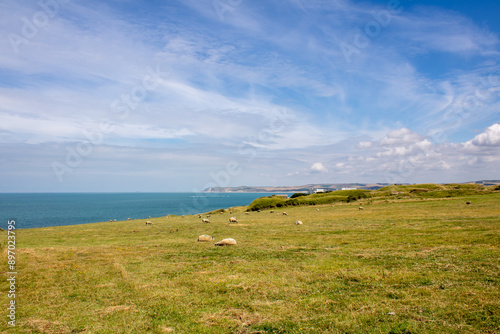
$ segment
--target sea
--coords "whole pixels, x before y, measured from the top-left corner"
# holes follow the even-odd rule
[[[82,224],[110,221],[111,220],[144,219],[150,217],[160,217],[170,215],[188,215],[209,212],[217,209],[248,205],[256,198],[273,195],[271,193],[0,193],[0,228],[7,229],[9,220],[16,220],[16,229],[23,229]]]

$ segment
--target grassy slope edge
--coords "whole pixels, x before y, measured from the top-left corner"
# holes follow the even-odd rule
[[[389,186],[376,190],[344,190],[313,194],[287,199],[276,195],[258,198],[249,205],[248,211],[256,211],[266,209],[280,208],[293,206],[306,205],[332,204],[342,202],[348,203],[363,199],[370,198],[374,200],[386,200],[406,198],[420,199],[425,198],[443,198],[454,197],[478,194],[488,194],[496,190],[493,185],[488,187],[480,184],[446,184],[442,185],[434,184],[420,184],[418,185],[397,185]]]

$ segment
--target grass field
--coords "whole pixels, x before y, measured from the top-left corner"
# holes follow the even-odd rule
[[[353,203],[290,207],[245,214],[246,207],[234,208],[232,214],[212,214],[209,225],[196,216],[155,218],[152,226],[146,226],[144,220],[22,230],[17,230],[18,303],[16,328],[8,330],[6,315],[0,322],[0,331],[24,333],[500,333],[500,192],[483,195],[471,195],[449,198],[394,198],[387,200],[363,199]],[[199,234],[211,234],[217,241],[230,236],[238,241],[236,246],[219,247],[196,241]],[[3,231],[1,272],[7,273],[6,232]],[[2,278],[0,302],[7,306],[7,282]],[[229,216],[236,216],[240,224],[228,224]],[[304,225],[294,225],[295,220],[301,220]],[[289,216],[277,215],[286,210]]]

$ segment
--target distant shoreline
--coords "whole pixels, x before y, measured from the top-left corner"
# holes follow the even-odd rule
[[[313,192],[319,189],[323,191],[331,191],[353,189],[376,190],[393,184],[386,183],[333,183],[331,184],[311,184],[296,186],[247,186],[225,187],[215,187],[207,188],[202,191],[204,193],[282,193],[305,192]],[[491,185],[500,185],[500,180],[477,180],[479,181],[440,183],[443,184],[481,184],[486,186]],[[412,183],[402,183],[399,185],[409,185]]]

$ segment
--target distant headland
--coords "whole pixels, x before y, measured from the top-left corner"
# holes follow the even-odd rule
[[[335,183],[329,184],[310,184],[298,186],[248,186],[226,187],[212,187],[204,189],[203,192],[215,192],[219,193],[224,192],[252,192],[256,193],[261,192],[265,193],[282,192],[306,192],[310,193],[315,192],[322,192],[338,190],[349,190],[356,189],[375,190],[390,185],[389,183]],[[491,185],[500,185],[500,180],[481,180],[479,181],[462,182],[465,183],[471,183],[482,184],[486,186]],[[410,183],[406,183],[407,186]]]

